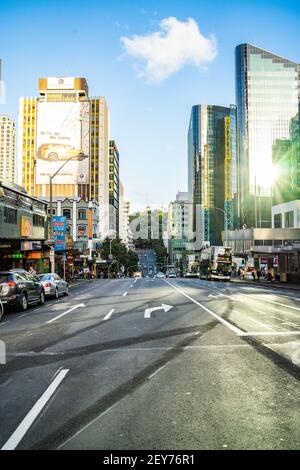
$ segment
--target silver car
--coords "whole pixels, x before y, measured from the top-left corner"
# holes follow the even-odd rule
[[[61,278],[57,274],[53,273],[51,274],[42,274],[38,275],[39,280],[42,284],[44,288],[45,295],[49,297],[53,297],[58,298],[60,294],[61,295],[69,295],[69,290],[68,283]]]

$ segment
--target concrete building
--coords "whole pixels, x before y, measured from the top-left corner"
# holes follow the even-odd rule
[[[119,154],[118,149],[114,140],[110,140],[109,147],[109,229],[110,237],[114,238],[119,237],[119,222],[120,200],[120,191],[119,168]]]
[[[272,207],[272,228],[300,228],[300,200],[295,200],[289,202],[276,205]]]
[[[101,236],[105,237],[109,232],[109,117],[108,108],[104,97],[94,98],[89,98],[86,78],[62,77],[39,78],[39,98],[21,98],[19,105],[18,167],[21,171],[18,176],[19,184],[23,185],[29,193],[44,198],[49,197],[49,176],[54,174],[65,161],[65,166],[60,170],[53,180],[52,188],[54,197],[78,197],[87,200],[95,200],[99,202]],[[88,157],[78,159],[78,154]]]
[[[239,158],[239,190],[240,201],[239,226],[256,227],[262,228],[271,226],[272,187],[276,176],[276,170],[273,164],[273,147],[276,141],[291,140],[291,124],[294,119],[299,126],[299,98],[300,88],[299,84],[300,68],[298,64],[252,45],[242,44],[235,49],[236,77],[236,93]]]
[[[147,276],[151,276],[155,274],[157,270],[156,265],[156,254],[154,250],[152,249],[136,249],[135,251],[138,256],[139,259],[138,264],[138,270],[142,273],[143,277]]]
[[[240,257],[246,259],[246,265],[248,261],[256,268],[263,265],[267,268],[274,268],[279,272],[281,281],[300,282],[300,228],[251,228],[246,229],[223,232],[223,245],[227,247],[231,247],[236,257]]]
[[[4,181],[15,182],[15,125],[13,121],[7,116],[0,116],[0,180]]]
[[[130,210],[130,202],[125,199],[124,189],[123,185],[120,180],[119,189],[119,235],[120,239],[128,248],[132,248],[132,236],[130,228],[129,218]]]
[[[176,196],[176,200],[170,203],[168,211],[168,252],[170,264],[178,265],[181,263],[185,263],[185,259],[188,254],[193,251],[194,247],[193,238],[193,205],[188,192],[178,192]]]

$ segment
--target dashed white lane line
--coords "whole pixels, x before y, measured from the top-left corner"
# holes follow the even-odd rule
[[[111,309],[104,318],[103,320],[108,320],[112,314],[115,310],[116,309]]]
[[[69,371],[69,369],[62,369],[59,373],[43,394],[22,421],[12,435],[4,445],[1,450],[14,450],[23,438],[39,414],[56,390]]]
[[[241,295],[252,298],[252,300],[263,301],[264,301],[275,304],[276,305],[280,305],[280,306],[295,310],[300,311],[300,308],[281,303],[276,301],[274,301],[270,299],[263,298],[263,299],[254,298],[253,295],[254,294],[246,294],[239,292],[239,295]]]
[[[133,284],[131,284],[130,286],[132,289],[133,285]]]
[[[239,336],[288,336],[299,335],[300,337],[300,331],[279,331],[281,332],[275,331],[271,332],[271,331],[264,332],[258,331],[260,332],[254,332],[256,331],[252,332],[245,332],[240,334]]]
[[[168,362],[159,368],[147,378],[150,380],[152,378],[159,372],[169,364],[169,362]]]
[[[126,296],[127,295],[127,291],[123,293],[123,296]]]
[[[164,279],[164,281],[168,284],[173,288],[179,292],[184,296],[194,303],[199,306],[204,310],[215,318],[220,322],[224,324],[225,326],[238,335],[239,335],[244,332],[243,331],[230,323],[223,318],[218,315],[196,300],[194,299],[179,288],[172,284],[168,281]]]

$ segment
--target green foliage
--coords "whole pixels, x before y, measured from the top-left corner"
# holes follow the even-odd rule
[[[138,270],[138,257],[136,253],[131,250],[128,250],[126,246],[118,238],[111,241],[111,253],[113,257],[113,263],[110,268],[110,272],[118,272],[123,264],[126,273],[127,272],[131,273]],[[109,260],[110,248],[110,239],[107,237],[103,243],[102,251],[101,255],[103,259]]]

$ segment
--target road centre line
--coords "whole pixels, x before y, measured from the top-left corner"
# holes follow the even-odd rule
[[[194,303],[199,306],[204,310],[226,326],[232,331],[238,335],[239,335],[244,332],[238,328],[227,321],[215,313],[213,312],[202,304],[191,297],[182,290],[169,282],[170,281],[168,281],[164,279],[163,280],[172,287]]]
[[[1,450],[14,450],[23,438],[35,420],[47,403],[69,371],[69,369],[62,369],[52,382],[43,394],[35,404],[19,425],[15,431],[4,445]]]
[[[109,319],[112,314],[115,310],[116,309],[111,309],[108,313],[104,318],[103,320],[105,320]]]
[[[123,296],[126,296],[127,295],[127,291],[123,293]]]
[[[49,324],[64,316],[74,310],[78,308],[79,307],[85,307],[85,304],[81,303],[83,304],[79,304],[75,306],[74,306],[65,312],[61,314],[46,322],[48,324]]]

